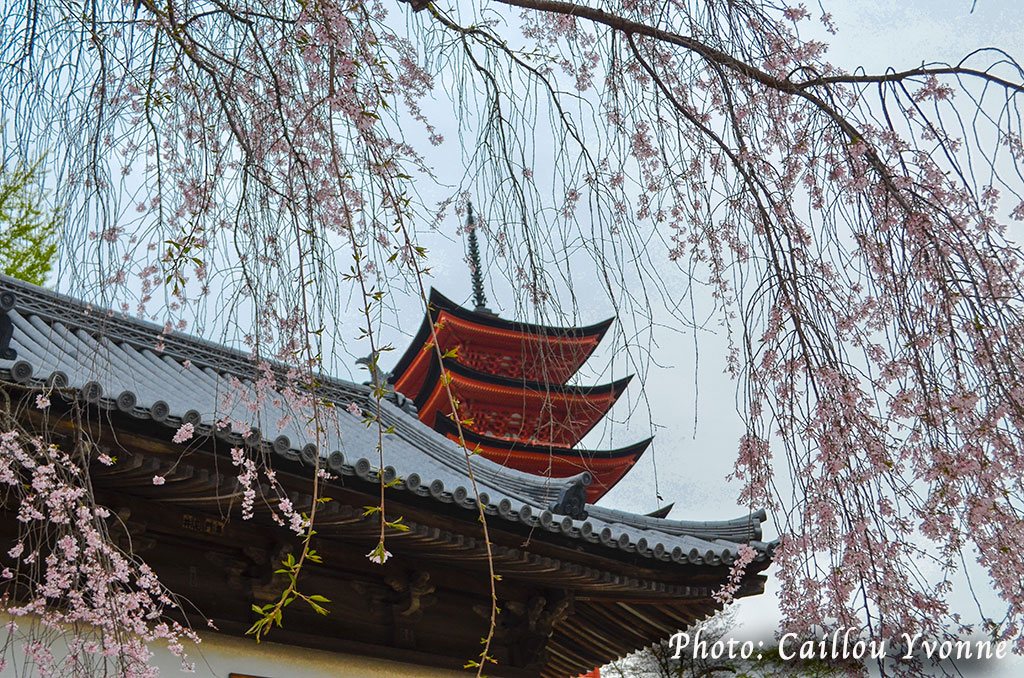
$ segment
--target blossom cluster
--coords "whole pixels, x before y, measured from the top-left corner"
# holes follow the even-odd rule
[[[178,605],[147,565],[119,548],[111,534],[116,528],[109,510],[96,503],[80,464],[89,454],[71,454],[37,437],[10,430],[0,433],[0,479],[7,507],[16,509],[20,535],[6,554],[1,583],[0,609],[15,619],[7,627],[11,640],[3,646],[3,653],[22,652],[40,676],[79,675],[105,665],[111,673],[128,678],[153,678],[158,672],[151,662],[150,643],[161,641],[173,654],[181,658],[183,670],[193,670],[185,655],[185,645],[200,642],[193,631],[166,617]],[[51,647],[53,629],[63,634],[61,651]],[[0,657],[0,662],[8,662],[10,657]]]

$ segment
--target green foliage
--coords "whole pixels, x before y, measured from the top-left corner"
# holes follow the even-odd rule
[[[45,207],[45,196],[34,187],[38,179],[38,164],[28,168],[0,168],[0,270],[10,276],[38,285],[43,285],[51,269],[56,249],[54,238],[61,221],[59,211]]]
[[[282,626],[283,609],[299,598],[306,602],[317,614],[326,615],[330,612],[319,603],[330,603],[330,599],[318,594],[307,595],[299,592],[297,588],[297,579],[303,565],[302,560],[306,559],[316,563],[322,563],[322,557],[314,550],[308,547],[308,538],[305,550],[298,561],[290,552],[282,562],[282,567],[275,570],[275,575],[284,575],[288,578],[289,584],[276,603],[270,603],[260,606],[253,604],[250,609],[258,616],[257,621],[246,631],[246,635],[253,635],[258,642],[269,633],[273,625]],[[309,536],[316,533],[311,530]]]

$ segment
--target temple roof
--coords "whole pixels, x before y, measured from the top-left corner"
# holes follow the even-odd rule
[[[311,419],[309,392],[295,386],[283,364],[253,362],[249,355],[0,276],[0,386],[26,427],[44,430],[56,445],[72,444],[84,429],[99,451],[119,457],[111,467],[93,458],[87,469],[97,502],[117,512],[111,538],[139,550],[167,586],[197,605],[223,632],[243,634],[252,622],[252,605],[273,602],[281,591],[266,575],[281,563],[290,533],[277,525],[279,502],[286,495],[297,512],[317,507],[315,541],[324,563],[303,572],[304,583],[328,594],[334,614],[324,617],[295,605],[274,640],[302,646],[374,655],[424,665],[458,667],[480,652],[479,638],[493,628],[492,654],[500,661],[487,673],[506,678],[566,678],[651,644],[722,609],[712,594],[725,583],[742,544],[750,544],[757,554],[744,573],[738,596],[760,594],[775,543],[761,542],[764,511],[725,521],[675,521],[587,504],[591,474],[585,470],[561,479],[515,470],[467,451],[417,419],[405,399],[393,393],[380,404],[383,464],[378,454],[378,429],[352,410],[378,414],[371,388],[319,374],[315,396],[324,401],[318,430],[304,424]],[[272,461],[278,490],[262,489],[250,520],[237,520],[243,491],[228,448],[251,445]],[[391,560],[371,564],[364,553],[381,539],[381,517],[365,509],[377,501],[385,491],[389,516],[402,515],[404,529],[386,528]],[[595,453],[594,461],[631,460],[629,449]],[[312,471],[316,464],[333,474],[315,490]],[[194,437],[182,444],[172,440],[185,423],[193,425]],[[48,393],[52,403],[42,411],[32,405],[40,393]],[[492,602],[501,608],[492,628],[489,621]],[[7,510],[5,528],[18,524]]]
[[[141,321],[0,275],[0,377],[34,390],[56,387],[91,405],[166,427],[168,440],[183,423],[192,423],[198,436],[211,436],[236,445],[255,433],[267,450],[288,461],[310,463],[318,454],[335,474],[373,480],[377,479],[377,432],[345,409],[351,402],[367,412],[377,408],[370,387],[321,375],[318,396],[335,405],[318,438],[305,424],[309,411],[293,401],[278,387],[286,368],[269,362],[257,367],[245,353]],[[592,475],[585,471],[568,478],[551,478],[512,469],[480,457],[471,458],[485,513],[504,523],[519,523],[579,541],[586,549],[609,550],[678,565],[720,565],[732,562],[740,545],[749,541],[758,551],[757,562],[769,560],[771,545],[760,543],[763,512],[728,521],[686,523],[586,506],[585,515],[567,516],[559,502],[568,487],[589,485]],[[384,479],[398,479],[393,490],[476,513],[476,500],[471,492],[464,449],[389,401],[381,402],[380,419],[393,431],[383,437]],[[260,378],[268,374],[277,385],[262,391]],[[16,356],[3,356],[5,332]],[[603,332],[607,322],[580,332]],[[262,403],[252,412],[242,401]]]

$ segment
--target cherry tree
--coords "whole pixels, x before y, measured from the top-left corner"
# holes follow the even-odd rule
[[[6,1],[0,42],[4,148],[13,159],[45,156],[55,202],[67,206],[60,256],[75,270],[65,286],[131,312],[177,324],[214,294],[229,319],[255,318],[244,340],[258,357],[284,361],[304,373],[320,368],[326,321],[353,295],[365,318],[365,353],[380,354],[390,289],[422,289],[431,258],[423,239],[475,195],[489,197],[481,226],[531,313],[571,308],[576,275],[600,280],[622,323],[650,325],[664,297],[671,322],[682,328],[708,322],[664,283],[667,266],[710,294],[717,323],[727,329],[730,371],[740,389],[745,426],[735,467],[745,505],[772,508],[783,543],[777,554],[783,615],[790,631],[840,623],[886,639],[907,631],[945,637],[979,621],[984,631],[1024,649],[1024,566],[1015,554],[1024,539],[1024,299],[1021,250],[1007,229],[1022,219],[1021,67],[996,46],[946,62],[872,73],[829,62],[826,45],[801,34],[835,30],[829,13],[767,0],[485,0],[463,3],[212,0],[61,3]],[[950,606],[950,589],[975,560],[990,580],[1001,603],[971,612]],[[445,189],[430,167],[436,149],[467,148],[457,188]],[[567,247],[593,262],[586,272],[562,265]],[[452,114],[456,139],[441,134]]]

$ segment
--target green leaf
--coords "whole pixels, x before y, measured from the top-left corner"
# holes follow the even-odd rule
[[[403,532],[407,532],[411,529],[401,522],[404,518],[400,517],[393,521],[386,523],[386,526],[399,531]]]
[[[0,168],[0,271],[13,277],[38,285],[44,285],[51,269],[56,250],[55,234],[64,221],[62,211],[57,208],[48,208],[45,203],[46,194],[36,187],[42,182],[38,170],[41,160],[29,167]]]

